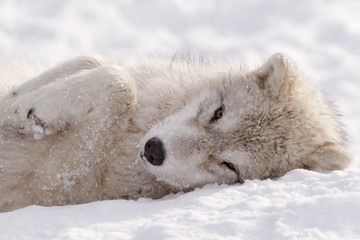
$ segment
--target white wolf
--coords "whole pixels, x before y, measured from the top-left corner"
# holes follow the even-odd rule
[[[50,205],[76,204],[105,199],[137,199],[141,197],[160,198],[171,192],[188,191],[209,183],[231,184],[240,183],[247,179],[276,178],[295,168],[326,170],[343,169],[351,163],[351,157],[344,148],[343,131],[335,112],[319,91],[311,86],[298,72],[295,65],[283,54],[275,54],[258,69],[250,70],[236,63],[202,63],[196,64],[186,61],[157,60],[135,61],[113,61],[100,57],[81,57],[63,63],[33,78],[1,97],[0,131],[0,211],[7,211],[33,204]],[[10,75],[1,76],[2,81],[9,81]]]

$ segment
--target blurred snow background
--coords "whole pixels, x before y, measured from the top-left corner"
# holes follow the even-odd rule
[[[187,0],[150,1],[112,0],[95,1],[45,0],[3,0],[0,4],[0,54],[17,58],[26,58],[41,62],[49,66],[76,55],[85,54],[98,54],[113,57],[129,56],[190,55],[194,56],[201,54],[216,59],[239,59],[251,66],[259,65],[275,52],[285,52],[297,62],[300,68],[315,83],[321,86],[327,94],[337,105],[349,133],[349,148],[356,158],[351,170],[324,175],[298,170],[289,174],[279,181],[250,181],[240,186],[212,186],[187,194],[159,201],[143,200],[138,202],[124,201],[115,201],[68,207],[52,208],[33,207],[0,215],[0,239],[196,239],[269,239],[274,238],[293,239],[297,238],[320,239],[350,238],[360,236],[359,218],[354,212],[360,213],[359,173],[360,135],[360,1],[310,0],[306,1],[264,0],[243,1]]]

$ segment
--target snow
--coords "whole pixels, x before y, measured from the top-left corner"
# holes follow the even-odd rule
[[[246,181],[243,185],[225,186],[210,185],[190,193],[173,195],[160,200],[143,199],[136,201],[113,200],[75,206],[53,207],[46,207],[33,206],[0,215],[1,239],[151,239],[302,239],[353,239],[360,236],[360,226],[358,222],[360,209],[360,176],[356,170],[338,171],[327,174],[322,174],[301,170],[295,170],[278,180],[252,181]]]
[[[87,1],[53,0],[23,1],[3,0],[0,4],[0,46],[3,54],[19,58],[26,57],[50,65],[78,54],[97,54],[113,57],[137,55],[154,56],[161,54],[166,56],[202,54],[217,59],[241,59],[252,66],[261,63],[272,54],[279,51],[287,53],[299,64],[299,68],[316,84],[321,86],[338,107],[348,131],[349,149],[356,160],[348,170],[321,174],[304,170],[294,170],[278,180],[248,181],[241,185],[227,186],[209,185],[190,193],[173,195],[160,200],[143,199],[136,201],[117,200],[98,202],[74,206],[52,207],[32,206],[11,212],[0,214],[0,239],[249,239],[351,239],[360,238],[360,106],[360,74],[358,70],[360,61],[360,30],[359,26],[360,2],[327,0],[290,1],[280,0],[230,1],[200,0],[138,1],[123,0]]]

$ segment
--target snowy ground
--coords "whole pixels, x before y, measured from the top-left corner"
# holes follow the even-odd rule
[[[348,170],[325,174],[296,170],[276,181],[246,181],[244,185],[226,186],[208,186],[190,193],[171,196],[161,200],[142,199],[136,202],[120,200],[99,202],[76,206],[55,207],[47,208],[34,206],[7,213],[0,214],[0,239],[203,239],[360,239],[360,91],[360,2],[323,0],[303,1],[235,1],[194,0],[148,1],[113,0],[97,1],[44,0],[30,1],[3,0],[0,4],[0,47],[2,55],[31,58],[49,65],[75,55],[90,53],[116,57],[124,55],[139,55],[152,56],[160,54],[170,56],[202,53],[216,59],[241,59],[253,66],[262,62],[273,53],[279,51],[287,53],[299,64],[300,68],[336,102],[349,132],[349,148],[355,158],[353,166]]]

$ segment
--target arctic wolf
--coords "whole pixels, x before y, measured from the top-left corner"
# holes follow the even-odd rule
[[[142,197],[159,198],[172,192],[188,191],[209,183],[230,184],[241,183],[247,179],[276,178],[295,168],[313,169],[323,171],[342,169],[351,164],[351,157],[344,147],[344,133],[335,112],[319,90],[311,86],[288,57],[276,53],[259,68],[249,69],[240,64],[232,63],[194,63],[178,60],[113,61],[100,57],[81,57],[67,61],[25,82],[1,98],[0,121],[0,211],[7,211],[34,204],[49,206],[53,205],[76,204],[105,199],[137,199]],[[2,81],[10,81],[10,75],[1,76]]]

